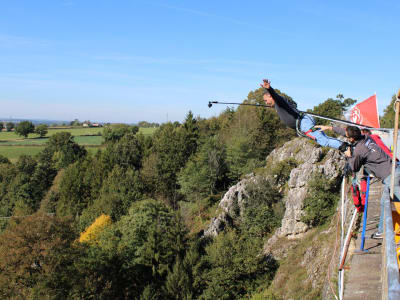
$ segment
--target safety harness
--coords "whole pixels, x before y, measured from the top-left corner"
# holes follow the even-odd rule
[[[353,178],[351,188],[353,200],[353,202],[358,212],[363,212],[364,210],[366,197],[367,185],[367,181],[365,177],[361,178],[360,182],[358,182],[356,178]]]
[[[316,130],[317,130],[314,126],[310,129],[308,131],[304,132],[301,131],[300,126],[301,121],[303,118],[305,114],[303,113],[299,113],[299,118],[296,119],[296,132],[299,137],[303,137],[308,138],[314,140],[316,140],[316,138],[310,134]]]

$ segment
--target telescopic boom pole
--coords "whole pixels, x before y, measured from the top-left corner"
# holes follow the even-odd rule
[[[301,113],[309,115],[317,118],[348,125],[351,125],[363,128],[368,128],[378,130],[383,130],[379,128],[374,128],[370,126],[362,125],[348,121],[335,118],[330,118],[326,117],[316,114],[308,112],[306,112],[298,110],[299,113]],[[240,105],[240,106],[244,105],[249,106],[254,106],[271,108],[272,106],[265,105],[261,104],[238,103],[219,102],[217,101],[209,101],[208,106],[210,108],[211,108],[213,104],[235,105]]]

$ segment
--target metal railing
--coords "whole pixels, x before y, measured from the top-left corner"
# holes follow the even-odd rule
[[[400,282],[399,267],[397,261],[396,247],[395,238],[395,234],[393,229],[392,210],[389,189],[385,188],[382,195],[384,203],[384,238],[383,243],[384,249],[383,253],[382,274],[382,299],[395,300],[400,299]]]

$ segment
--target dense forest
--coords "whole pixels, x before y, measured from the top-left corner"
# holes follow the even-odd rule
[[[261,254],[262,247],[269,235],[280,225],[281,211],[277,208],[281,198],[281,191],[267,182],[259,182],[260,188],[254,188],[250,194],[257,200],[257,207],[249,207],[237,222],[215,238],[204,237],[203,232],[211,218],[216,214],[218,202],[229,187],[236,183],[245,175],[265,166],[266,155],[295,136],[295,132],[282,124],[274,110],[259,107],[241,106],[235,109],[229,107],[217,117],[202,119],[189,111],[183,123],[162,123],[151,137],[140,135],[136,126],[121,125],[108,127],[103,131],[104,147],[93,156],[75,142],[69,132],[58,133],[50,137],[44,150],[37,157],[21,156],[15,164],[0,156],[0,297],[10,299],[249,299],[268,286],[278,266],[278,261]],[[339,95],[334,99],[330,98],[313,109],[317,113],[339,118],[345,109],[355,101]],[[250,93],[244,103],[262,103],[262,89]],[[393,126],[389,105],[381,122],[387,127]]]

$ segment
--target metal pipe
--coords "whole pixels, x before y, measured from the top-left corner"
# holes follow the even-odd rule
[[[339,270],[343,270],[344,265],[346,258],[348,249],[350,242],[351,236],[351,232],[354,221],[357,214],[357,210],[355,209],[353,213],[353,215],[351,221],[349,225],[348,231],[346,237],[344,246],[341,258],[341,262],[339,268]]]
[[[342,195],[341,200],[342,204],[341,211],[341,250],[343,246],[344,233],[345,215],[345,204],[344,200],[345,196],[345,188],[346,178],[347,177],[343,176],[342,185]]]
[[[399,267],[397,261],[396,247],[395,238],[395,234],[393,228],[392,210],[391,203],[389,197],[389,192],[386,187],[383,192],[382,196],[384,203],[384,247],[382,269],[382,273],[383,277],[382,282],[382,292],[386,295],[385,299],[400,299],[400,282]]]
[[[340,277],[340,288],[339,299],[343,299],[344,293],[344,270],[340,270],[342,271],[339,271]]]
[[[335,118],[330,118],[309,112],[302,111],[298,110],[299,113],[305,114],[321,119],[339,123],[347,125],[351,125],[356,126],[362,128],[367,128],[371,130],[377,130],[386,131],[388,130],[383,130],[379,128],[374,128],[370,126],[362,125],[348,121]],[[265,105],[261,104],[238,103],[232,102],[227,102],[209,101],[208,106],[210,108],[211,108],[213,104],[235,105],[240,105],[262,107],[272,108],[272,106]]]
[[[365,201],[365,205],[363,219],[363,227],[362,231],[361,240],[360,251],[364,251],[365,237],[367,222],[368,203],[369,194],[370,182],[370,176],[367,176],[367,187]]]
[[[397,148],[398,130],[399,120],[400,90],[399,91],[395,105],[395,121],[393,139],[393,157],[396,157],[397,153]],[[392,202],[394,199],[394,193],[395,175],[396,163],[396,159],[392,159],[391,181],[390,186],[390,198]]]

